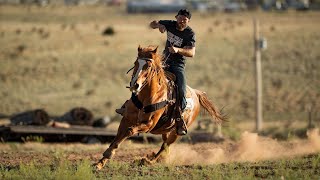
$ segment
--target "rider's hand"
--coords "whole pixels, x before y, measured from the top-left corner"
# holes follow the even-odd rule
[[[179,53],[179,48],[178,47],[174,47],[172,44],[170,47],[168,47],[169,52],[172,53]]]
[[[159,27],[158,28],[161,33],[164,33],[166,30],[165,26],[160,24],[159,23]]]

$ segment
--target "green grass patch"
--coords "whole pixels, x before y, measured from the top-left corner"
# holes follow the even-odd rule
[[[27,164],[22,163],[17,167],[13,168],[1,166],[0,171],[0,176],[3,179],[25,179],[29,180],[58,179],[66,179],[77,180],[96,179],[95,175],[92,170],[90,162],[86,160],[73,164],[67,161],[62,161],[62,159],[59,163],[51,165],[46,165],[36,164],[32,162]]]
[[[256,162],[252,163],[247,162],[241,163],[234,162],[234,163],[211,165],[199,165],[177,166],[158,164],[150,166],[139,166],[138,163],[125,163],[113,161],[109,162],[103,170],[98,172],[93,171],[91,164],[88,160],[78,161],[73,163],[66,161],[61,158],[59,162],[49,165],[44,165],[32,163],[26,164],[22,163],[17,167],[8,167],[1,165],[0,168],[0,178],[3,179],[84,179],[258,179],[278,179],[282,178],[287,179],[317,179],[320,175],[320,154],[314,154],[301,157]]]

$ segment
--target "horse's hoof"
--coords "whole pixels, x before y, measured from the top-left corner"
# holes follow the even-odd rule
[[[102,169],[103,168],[103,164],[99,162],[100,163],[96,163],[92,165],[96,171],[98,171]]]
[[[152,161],[146,158],[142,158],[140,161],[139,165],[142,166],[151,165],[154,163]]]
[[[94,164],[93,163],[94,168],[98,171],[102,169],[105,165],[107,163],[107,159],[105,158],[101,158],[103,159],[99,160],[99,162],[98,162]]]
[[[149,159],[149,160],[153,159],[156,155],[156,153],[152,152],[151,154],[147,154],[147,157],[145,157]]]

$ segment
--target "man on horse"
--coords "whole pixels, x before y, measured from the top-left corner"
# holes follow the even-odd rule
[[[176,118],[177,130],[177,135],[183,135],[187,134],[187,127],[183,118],[183,113],[187,106],[186,95],[186,86],[185,69],[186,57],[193,57],[195,54],[195,34],[193,30],[188,26],[191,18],[191,14],[189,10],[185,9],[181,9],[175,17],[177,21],[171,20],[163,20],[157,21],[155,20],[150,23],[150,27],[154,29],[158,28],[161,33],[167,32],[167,37],[166,46],[164,52],[165,63],[167,67],[165,69],[172,73],[177,77],[175,82],[178,89],[178,101],[180,109],[180,115],[182,118]],[[116,109],[116,113],[123,114],[125,108]]]
[[[172,73],[176,76],[176,83],[178,90],[179,97],[178,97],[181,110],[182,114],[185,109],[187,105],[186,96],[186,86],[185,69],[186,57],[193,57],[195,54],[195,44],[196,40],[194,31],[188,26],[191,18],[191,14],[189,10],[185,9],[181,9],[175,17],[177,21],[169,20],[163,20],[157,21],[155,20],[150,23],[150,27],[154,29],[159,29],[160,32],[163,33],[167,31],[167,39],[165,48],[164,53],[165,62],[167,66],[167,70]],[[179,135],[186,135],[187,131],[182,115],[182,120],[182,121],[177,123],[178,127],[177,131]],[[178,121],[180,120],[178,117]]]

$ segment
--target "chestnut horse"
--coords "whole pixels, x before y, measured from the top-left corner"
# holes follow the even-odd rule
[[[134,64],[134,68],[130,85],[130,90],[133,94],[132,98],[124,103],[125,112],[119,126],[117,134],[115,138],[108,148],[103,154],[103,158],[97,163],[95,165],[98,170],[104,167],[106,163],[110,160],[121,143],[126,139],[138,133],[143,133],[162,134],[163,143],[158,153],[153,155],[153,157],[144,160],[150,163],[156,162],[166,148],[176,141],[179,136],[176,132],[175,120],[160,123],[159,120],[164,113],[168,110],[168,83],[163,66],[163,59],[161,55],[157,53],[157,47],[149,46],[142,49],[139,45],[138,50],[138,56]],[[188,128],[193,123],[200,112],[200,107],[203,107],[210,115],[215,122],[219,124],[225,119],[209,100],[204,92],[187,87],[187,93],[186,95],[188,104],[186,109],[182,115]],[[154,109],[146,107],[157,104],[163,104],[159,107]],[[141,107],[137,107],[137,100],[139,101]],[[156,124],[159,122],[160,126]]]

